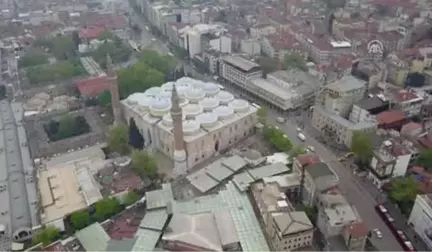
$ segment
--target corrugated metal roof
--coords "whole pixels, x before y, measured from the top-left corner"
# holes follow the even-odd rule
[[[167,210],[164,208],[160,209],[157,209],[149,211],[146,213],[140,224],[140,228],[144,228],[158,230],[163,230],[163,228],[168,218]]]
[[[162,185],[162,189],[146,192],[147,209],[152,209],[166,207],[168,203],[172,201],[174,199],[172,191],[171,184],[167,183],[166,183]]]
[[[75,235],[82,245],[86,251],[105,251],[109,240],[110,240],[110,238],[103,228],[100,223],[97,222],[77,232],[76,233]]]

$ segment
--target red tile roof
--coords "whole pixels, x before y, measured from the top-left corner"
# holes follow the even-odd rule
[[[79,36],[82,38],[91,39],[95,39],[99,37],[106,29],[102,27],[91,26],[93,27],[84,28],[79,31]]]
[[[385,111],[381,113],[379,113],[376,117],[376,119],[379,125],[388,124],[390,124],[401,121],[405,119],[405,113],[401,111],[397,111],[393,110],[394,111]]]
[[[296,160],[301,166],[302,167],[309,165],[315,164],[321,162],[320,158],[316,155],[310,154],[301,154],[303,155],[298,155],[296,158]]]
[[[410,122],[406,124],[402,126],[402,127],[401,131],[406,132],[411,132],[422,128],[422,125],[420,123]]]
[[[393,98],[394,96],[395,101],[399,102],[403,102],[413,100],[419,98],[420,98],[416,93],[412,92],[402,89],[393,93]]]
[[[352,223],[350,226],[346,227],[348,228],[348,231],[352,238],[359,238],[367,236],[368,230],[366,227],[366,225],[361,221],[360,221]]]
[[[89,97],[95,97],[102,93],[103,91],[108,90],[109,90],[109,84],[106,76],[100,76],[98,77],[93,77],[77,81],[76,83],[77,87],[80,92],[81,95]]]

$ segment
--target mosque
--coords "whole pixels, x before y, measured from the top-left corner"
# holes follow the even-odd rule
[[[254,127],[257,121],[257,109],[248,102],[241,99],[235,99],[234,95],[223,90],[217,84],[204,82],[187,77],[183,77],[175,82],[168,82],[159,87],[153,87],[142,93],[134,93],[121,102],[123,115],[129,125],[133,120],[144,138],[144,147],[153,150],[158,150],[174,161],[174,175],[183,175],[191,168],[222,151],[227,149],[234,145],[240,140],[253,133]]]

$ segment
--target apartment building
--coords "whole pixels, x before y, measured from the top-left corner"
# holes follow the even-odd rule
[[[229,55],[221,58],[220,65],[220,76],[230,84],[233,84],[240,87],[244,88],[249,80],[254,78],[258,78],[262,76],[262,71],[261,66],[254,62],[246,59],[242,57]]]
[[[366,226],[363,221],[352,222],[349,226],[348,225],[345,229],[343,236],[346,245],[349,251],[365,251],[365,247],[368,237],[367,239],[368,230]]]

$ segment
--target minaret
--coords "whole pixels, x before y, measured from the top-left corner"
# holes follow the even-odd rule
[[[184,143],[182,121],[182,110],[180,106],[180,102],[177,90],[174,83],[172,92],[171,101],[172,106],[171,109],[171,115],[173,123],[174,145],[174,168],[173,173],[174,177],[186,174],[187,171],[186,154],[184,147]]]
[[[114,70],[112,60],[109,54],[108,53],[106,57],[107,79],[110,85],[111,101],[114,118],[114,124],[119,126],[122,122],[122,117],[120,104],[119,93],[118,87],[117,76]]]

